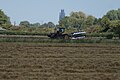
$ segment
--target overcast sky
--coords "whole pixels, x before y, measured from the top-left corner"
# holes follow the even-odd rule
[[[82,11],[89,15],[92,15],[98,18],[103,16],[108,11],[113,9],[117,9],[120,8],[120,0],[0,0],[0,9],[1,9],[10,17],[12,24],[15,20],[18,25],[20,21],[22,21],[26,20],[32,23],[37,23],[35,22],[44,23],[50,21],[55,23],[56,24],[58,23],[59,17],[59,13],[61,9],[64,9],[67,16],[71,13],[69,12],[76,11]]]

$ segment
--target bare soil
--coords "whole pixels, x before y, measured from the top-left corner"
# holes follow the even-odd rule
[[[0,80],[120,80],[120,47],[119,45],[105,44],[74,44],[56,43],[53,44],[49,43],[6,43],[8,42],[2,43],[1,41],[0,46]]]

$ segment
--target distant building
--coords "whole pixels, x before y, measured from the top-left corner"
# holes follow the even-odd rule
[[[65,14],[64,9],[61,9],[61,12],[59,14],[59,21],[63,19],[65,16]]]

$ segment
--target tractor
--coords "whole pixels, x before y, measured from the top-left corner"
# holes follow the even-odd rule
[[[52,39],[69,39],[70,36],[68,34],[64,34],[65,30],[65,28],[57,28],[54,33],[52,33],[48,34],[48,38],[49,37]]]

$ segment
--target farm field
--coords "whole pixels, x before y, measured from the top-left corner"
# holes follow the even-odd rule
[[[96,44],[98,43],[89,44],[77,43],[79,44],[71,43],[73,44],[67,43],[25,43],[1,42],[0,45],[0,80],[120,80],[120,45],[114,44]]]

